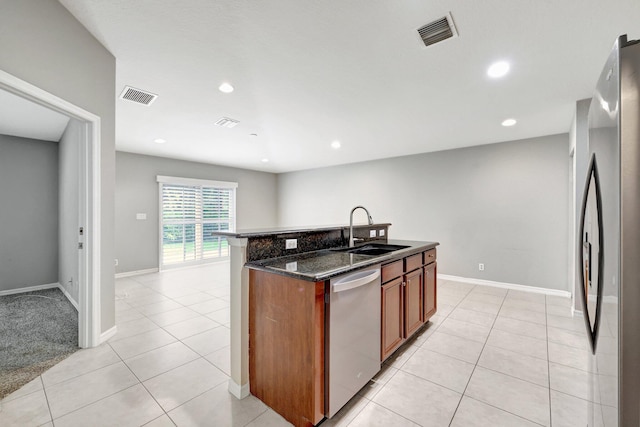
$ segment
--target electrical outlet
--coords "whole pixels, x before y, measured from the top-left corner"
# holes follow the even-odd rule
[[[484,263],[479,263],[478,265],[479,271],[484,271],[485,268]]]
[[[386,230],[383,229],[379,230],[379,235],[380,237],[384,237],[385,235],[385,231]]]
[[[146,213],[136,213],[136,219],[139,220],[146,220],[147,218],[147,217]]]
[[[297,262],[293,261],[295,262],[290,262],[286,263],[286,271],[290,271],[294,272],[297,271]]]
[[[286,239],[286,244],[285,248],[288,249],[296,249],[297,247],[297,239]]]
[[[376,230],[370,230],[370,238],[375,238],[376,236]]]
[[[114,265],[117,266],[119,265],[119,263],[118,259],[114,259]]]

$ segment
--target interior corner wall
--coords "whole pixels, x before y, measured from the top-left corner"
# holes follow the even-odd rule
[[[575,190],[573,230],[574,242],[574,259],[570,261],[574,269],[574,277],[578,278],[580,273],[577,255],[582,248],[575,237],[579,235],[580,220],[583,189],[586,181],[589,158],[589,145],[588,140],[589,136],[588,121],[589,107],[591,102],[591,98],[576,101],[575,124],[575,133],[573,143],[575,144],[574,157],[574,184]],[[573,299],[574,309],[582,312],[581,287],[580,281],[577,278],[574,282]]]
[[[0,2],[0,69],[39,88],[90,112],[100,117],[100,137],[101,181],[100,196],[101,209],[100,216],[101,221],[100,264],[100,295],[101,331],[104,332],[115,326],[114,256],[114,195],[115,173],[115,57],[97,40],[56,0],[13,0]]]
[[[56,283],[58,279],[58,143],[4,135],[0,135],[0,197],[3,203],[0,212],[0,291],[4,291]]]
[[[81,144],[85,144],[85,124],[71,118],[60,140],[58,153],[59,157],[59,236],[58,281],[77,304],[79,300],[79,290],[78,281],[79,263],[78,248],[80,223],[79,218],[79,194]]]
[[[159,185],[155,177],[160,175],[233,182],[239,183],[236,192],[236,225],[238,229],[273,227],[277,222],[276,205],[277,191],[275,174],[180,160],[122,152],[116,152],[116,224],[115,229],[116,243],[117,273],[155,269],[159,267]],[[145,213],[147,220],[136,220],[136,213]]]
[[[458,149],[282,174],[278,175],[279,204],[279,225],[348,224],[350,210],[358,204],[367,207],[376,222],[391,222],[389,238],[440,242],[438,249],[439,273],[567,291],[567,279],[569,150],[569,134],[562,134],[537,138]],[[357,221],[364,222],[364,216],[358,211]],[[479,271],[478,263],[484,263],[485,271]]]

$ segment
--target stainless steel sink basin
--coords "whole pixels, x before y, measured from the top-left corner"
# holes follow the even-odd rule
[[[377,243],[370,243],[362,246],[350,248],[344,248],[337,250],[355,254],[368,255],[382,255],[398,250],[408,248],[408,246],[396,245],[383,244]]]

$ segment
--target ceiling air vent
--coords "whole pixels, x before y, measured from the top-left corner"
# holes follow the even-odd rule
[[[452,37],[457,37],[457,33],[451,14],[447,13],[445,16],[421,27],[417,31],[425,46],[429,46]]]
[[[146,92],[126,85],[119,98],[126,100],[148,106],[154,102],[158,96],[149,92]]]
[[[216,121],[215,125],[228,128],[233,128],[240,122],[237,120],[226,117],[222,117]]]

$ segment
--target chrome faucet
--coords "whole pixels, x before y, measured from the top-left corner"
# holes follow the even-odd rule
[[[353,217],[354,211],[358,209],[362,209],[366,212],[368,219],[368,221],[369,225],[373,225],[373,221],[371,216],[366,208],[362,206],[355,206],[351,211],[350,216],[349,237],[349,247],[353,247],[354,246],[354,242],[355,240],[353,234]]]

